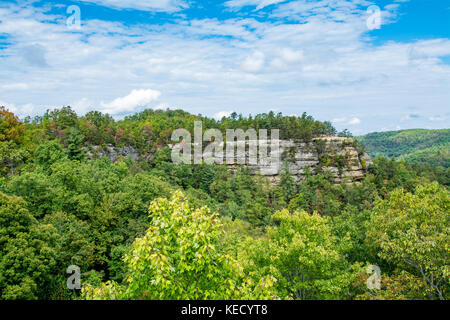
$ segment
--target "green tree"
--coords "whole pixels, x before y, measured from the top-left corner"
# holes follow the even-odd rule
[[[82,148],[84,140],[84,137],[77,128],[72,128],[68,139],[68,153],[69,159],[74,160],[81,160],[84,158],[85,154],[84,150]]]
[[[291,174],[289,170],[288,163],[284,163],[283,170],[280,175],[280,186],[282,191],[283,199],[287,205],[295,196],[295,181]]]
[[[16,174],[16,168],[23,164],[29,159],[30,155],[28,151],[22,148],[13,141],[6,141],[4,142],[0,142],[0,175],[5,175],[9,174],[13,175]]]
[[[254,298],[267,296],[270,286],[271,278],[264,279],[256,289],[250,289],[249,283],[244,283],[241,287],[238,271],[231,257],[220,252],[217,247],[220,234],[220,225],[217,215],[211,214],[206,207],[195,209],[191,207],[181,192],[176,192],[170,200],[162,198],[153,201],[150,207],[151,224],[145,236],[136,240],[133,246],[131,254],[127,255],[125,261],[127,265],[128,273],[125,287],[121,288],[115,283],[107,283],[98,288],[93,288],[88,286],[83,289],[84,297],[96,299],[122,298],[131,299],[227,299],[245,296],[251,292]]]
[[[54,141],[46,141],[38,146],[34,153],[34,159],[37,164],[43,167],[48,171],[52,165],[56,162],[67,157],[64,150],[60,144]]]
[[[47,295],[47,291],[52,289],[53,274],[56,268],[56,258],[58,250],[56,243],[57,237],[56,230],[50,225],[39,224],[27,210],[25,201],[21,198],[8,196],[0,192],[0,298],[9,300],[12,299],[44,299]]]
[[[367,240],[372,249],[378,251],[378,256],[396,267],[403,269],[421,277],[427,286],[427,294],[430,299],[445,299],[449,293],[450,264],[449,259],[449,246],[450,242],[449,233],[450,228],[449,221],[450,204],[449,197],[449,190],[434,183],[417,187],[414,194],[406,192],[402,189],[397,189],[391,192],[388,199],[377,201],[368,225]]]
[[[291,298],[304,300],[317,299],[345,299],[351,297],[350,286],[356,276],[359,269],[357,265],[352,268],[341,253],[342,249],[337,239],[332,233],[331,225],[329,219],[316,214],[310,215],[304,211],[291,213],[286,210],[281,210],[274,215],[274,220],[279,223],[279,227],[268,227],[267,236],[256,240],[249,238],[241,244],[244,252],[242,260],[246,262],[245,270],[250,275],[258,277],[269,274],[273,275],[277,280],[276,288],[278,296],[285,298]]]

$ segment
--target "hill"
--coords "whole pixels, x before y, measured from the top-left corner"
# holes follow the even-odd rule
[[[439,166],[430,170],[410,169],[411,164],[380,157],[371,162],[352,139],[335,135],[336,131],[329,122],[320,122],[305,114],[301,118],[271,113],[245,117],[235,114],[218,120],[177,110],[146,110],[119,121],[94,110],[80,117],[70,107],[49,111],[42,116],[21,120],[5,108],[0,107],[0,300],[134,299],[139,300],[244,299],[404,299],[449,298],[450,288],[446,280],[449,221],[448,189],[434,180],[450,186],[450,170]],[[202,130],[217,128],[221,131],[237,128],[280,129],[280,138],[293,147],[278,151],[286,160],[275,184],[272,176],[254,175],[248,167],[211,164],[176,163],[172,158],[169,146],[174,129],[186,128],[187,136],[199,127],[196,121],[202,121]],[[374,294],[367,292],[366,261],[373,261],[378,256],[384,272],[383,287]],[[417,269],[405,265],[403,261],[417,262]],[[348,179],[338,179],[347,176],[359,183],[348,183]],[[411,233],[422,241],[411,241]],[[80,285],[82,292],[73,291]]]
[[[420,164],[425,164],[433,166],[441,166],[445,168],[450,168],[450,129],[431,130],[423,129],[413,129],[409,130],[370,133],[364,136],[356,137],[360,144],[364,146],[366,150],[371,157],[383,156],[388,158],[395,157],[401,160],[405,160]]]

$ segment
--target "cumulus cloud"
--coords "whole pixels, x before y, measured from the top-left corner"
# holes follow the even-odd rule
[[[287,1],[285,0],[231,0],[226,2],[225,1],[224,5],[233,9],[237,9],[241,8],[245,6],[256,6],[256,10],[259,10],[265,7],[275,4]]]
[[[353,125],[357,125],[361,123],[361,120],[359,118],[355,117],[351,119],[348,123],[348,124]]]
[[[362,122],[361,121],[358,117],[354,117],[349,119],[345,117],[340,117],[342,118],[336,118],[332,119],[332,123],[340,124],[351,125],[358,125]]]
[[[276,54],[276,58],[275,58],[271,61],[270,65],[275,68],[278,69],[288,68],[289,66],[302,61],[304,59],[304,55],[303,50],[294,50],[290,48],[283,48]]]
[[[95,110],[95,105],[90,99],[86,98],[82,98],[70,104],[70,105],[75,112],[79,115],[83,115],[90,111]]]
[[[114,8],[119,9],[133,9],[147,11],[160,11],[171,12],[178,11],[182,9],[187,8],[187,2],[180,0],[76,0],[82,2],[91,3]]]
[[[6,107],[6,109],[18,116],[18,117],[23,119],[25,117],[34,114],[38,110],[37,106],[31,103],[26,104],[22,105],[16,105],[12,103],[3,101],[0,101],[0,106]]]
[[[192,112],[212,116],[222,110],[238,108],[238,112],[256,114],[274,105],[285,114],[300,114],[304,111],[321,120],[346,118],[335,125],[344,128],[351,125],[352,117],[365,120],[361,129],[375,131],[384,126],[393,128],[400,119],[410,112],[408,108],[415,105],[419,114],[440,115],[448,111],[450,96],[450,65],[442,62],[442,57],[450,55],[450,39],[443,38],[405,42],[388,41],[374,44],[368,36],[366,23],[368,2],[364,0],[351,0],[345,1],[324,0],[280,2],[266,10],[236,13],[234,17],[228,19],[196,18],[192,19],[181,16],[179,12],[166,20],[141,24],[87,18],[88,14],[82,14],[83,23],[81,31],[74,32],[66,27],[66,9],[48,11],[47,7],[20,5],[26,2],[5,3],[0,6],[0,31],[7,39],[0,49],[0,97],[25,114],[43,114],[47,108],[71,104],[82,112],[89,109],[102,109],[114,113],[133,112],[156,101],[155,94],[143,94],[140,99],[129,97],[117,98],[116,92],[129,92],[134,88],[151,88],[157,92],[164,92],[164,103]],[[135,8],[146,5],[147,10],[181,7],[181,2],[159,1],[102,1],[106,5],[121,8]],[[413,124],[443,126],[441,122],[422,117]],[[250,3],[256,7],[271,1],[235,1],[235,4]],[[389,10],[393,16],[395,22],[395,10]],[[40,66],[46,66],[45,74]]]
[[[243,63],[242,66],[243,69],[248,72],[257,72],[261,70],[263,68],[265,60],[265,54],[259,51],[255,51],[252,55],[247,57]]]
[[[232,111],[221,111],[216,113],[215,113],[213,117],[217,120],[221,120],[224,117],[229,117],[232,113]]]
[[[303,50],[293,50],[290,48],[283,48],[280,53],[281,58],[285,61],[289,63],[297,62],[302,60],[304,57]]]
[[[113,115],[117,115],[125,113],[134,112],[143,107],[148,107],[153,102],[159,98],[161,94],[161,92],[155,90],[147,89],[146,90],[142,89],[143,90],[133,90],[128,96],[118,98],[108,103],[101,103],[101,111]]]

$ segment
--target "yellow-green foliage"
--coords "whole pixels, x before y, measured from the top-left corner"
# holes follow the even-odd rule
[[[107,299],[111,298],[128,299],[209,299],[269,298],[272,285],[275,280],[271,277],[265,277],[256,282],[242,278],[236,263],[228,254],[220,252],[217,247],[221,229],[220,221],[216,214],[212,214],[207,207],[196,209],[192,208],[181,191],[177,191],[170,200],[164,198],[160,198],[152,202],[149,208],[151,223],[144,237],[135,240],[131,253],[125,257],[128,273],[126,283],[123,288],[112,282],[103,285],[99,288],[84,287],[84,297],[90,299]]]
[[[119,121],[95,111],[79,118],[69,106],[23,122],[5,109],[0,109],[0,299],[71,299],[79,296],[78,292],[67,289],[67,266],[76,265],[81,269],[82,298],[89,299],[421,299],[448,298],[448,190],[441,186],[426,184],[435,179],[448,186],[450,169],[419,166],[379,157],[367,169],[367,176],[359,185],[335,184],[331,172],[306,169],[303,181],[297,181],[284,169],[278,183],[270,183],[268,178],[253,175],[248,168],[239,167],[232,173],[226,166],[173,164],[168,146],[172,130],[182,127],[191,130],[195,120],[203,120],[203,129],[258,128],[281,128],[280,138],[309,140],[316,135],[334,133],[331,124],[315,121],[305,114],[300,118],[271,113],[246,118],[235,114],[219,121],[177,110],[147,110]],[[107,157],[89,161],[89,147],[98,146],[109,147],[132,146],[140,155],[140,159],[122,158],[113,162]],[[379,264],[382,270],[380,290],[369,290],[365,282],[368,275],[361,266]],[[349,164],[346,157],[336,158],[319,146],[322,163],[343,168]],[[448,162],[448,150],[441,144],[436,146],[440,158]],[[431,134],[431,141],[441,140]],[[408,140],[401,143],[409,148]]]
[[[269,227],[267,231],[267,237],[255,239],[248,237],[241,245],[240,261],[242,261],[245,272],[256,278],[267,275],[273,275],[277,280],[276,287],[278,295],[284,299],[346,299],[350,285],[354,280],[360,268],[358,265],[350,266],[341,253],[341,245],[337,238],[332,235],[330,220],[315,213],[311,215],[303,211],[290,213],[285,209],[274,214],[274,219],[279,222],[279,227]]]
[[[434,183],[429,185],[419,186],[414,194],[398,189],[392,192],[388,200],[381,200],[377,202],[372,214],[368,225],[367,240],[373,250],[377,251],[379,257],[396,266],[409,271],[421,277],[428,287],[429,298],[437,297],[442,299],[449,294],[450,264],[450,201],[449,190]]]

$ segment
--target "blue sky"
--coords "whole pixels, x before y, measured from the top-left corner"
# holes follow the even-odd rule
[[[331,120],[338,129],[349,128],[355,135],[375,131],[414,128],[448,128],[450,120],[450,0],[398,0],[384,1],[348,0],[290,0],[229,0],[225,1],[163,0],[134,0],[18,1],[2,0],[0,5],[0,102],[21,116],[43,114],[46,109],[70,105],[80,114],[95,109],[120,117],[147,108],[181,108],[190,112],[219,117],[235,111],[247,115],[273,110],[288,115],[308,113],[320,120]],[[74,11],[66,12],[73,4],[80,9],[80,29],[73,28]],[[373,30],[375,21],[373,8],[380,8],[381,25]]]

